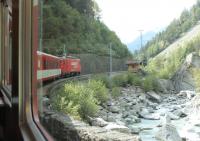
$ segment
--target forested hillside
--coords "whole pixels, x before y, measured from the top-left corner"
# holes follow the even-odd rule
[[[183,36],[184,36],[184,34],[197,24],[200,19],[200,1],[198,0],[196,4],[189,10],[184,10],[181,15],[180,18],[176,19],[173,20],[165,30],[159,33],[150,41],[138,52],[140,53],[138,53],[141,59],[147,59],[155,56],[162,51],[179,38]]]
[[[116,57],[123,57],[131,56],[131,54],[128,50],[126,46],[120,40],[113,31],[110,31],[106,25],[100,21],[99,10],[98,5],[92,0],[49,0],[45,2],[44,1],[43,10],[43,51],[52,54],[62,56],[64,52],[64,48],[66,48],[66,52],[72,54],[77,54],[90,53],[99,55],[104,56],[109,54],[109,49],[110,43],[112,46],[112,54]]]

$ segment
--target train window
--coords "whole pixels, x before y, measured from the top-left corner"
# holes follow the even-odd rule
[[[86,121],[88,125],[87,117],[91,117],[94,118],[94,115],[98,113],[100,104],[105,104],[110,97],[111,81],[110,76],[113,71],[126,71],[126,66],[125,61],[130,54],[128,50],[118,38],[115,33],[112,33],[98,18],[98,13],[96,16],[95,12],[98,8],[94,10],[92,5],[97,3],[92,0],[75,3],[67,0],[55,1],[45,1],[41,0],[39,3],[38,25],[39,25],[38,32],[38,36],[39,42],[37,46],[34,46],[34,50],[37,51],[37,57],[34,58],[35,62],[40,62],[45,66],[42,68],[34,68],[36,80],[40,85],[37,85],[38,107],[40,120],[42,124],[52,136],[59,140],[64,140],[64,138],[69,138],[69,140],[74,140],[79,134],[74,133],[75,137],[59,137],[59,132],[53,132],[56,131],[65,132],[65,126],[63,129],[56,127],[47,120],[49,117],[48,113],[55,113],[59,112],[64,114],[64,119],[70,116],[70,122],[73,124],[74,120]],[[102,95],[96,97],[95,94],[102,90]],[[106,85],[100,78],[104,79],[109,81]],[[72,87],[71,91],[68,98],[67,94],[70,89],[70,84]],[[60,119],[54,119],[50,117],[50,120],[58,121]],[[87,76],[87,81],[83,81],[86,74]],[[77,96],[73,94],[77,89]],[[116,88],[118,92],[120,90]],[[60,117],[59,113],[57,116]],[[96,87],[98,87],[96,92]],[[78,98],[76,102],[76,97]]]
[[[187,102],[194,102],[190,100],[200,92],[200,47],[199,49],[200,41],[200,0],[196,3],[192,0],[184,3],[177,0],[160,2],[159,0],[144,1],[122,0],[111,0],[107,1],[99,0],[40,0],[35,11],[37,14],[33,25],[35,37],[33,51],[33,63],[40,62],[45,66],[40,68],[33,65],[33,82],[35,85],[35,90],[32,96],[37,96],[37,110],[40,122],[47,131],[57,140],[95,140],[95,137],[101,140],[126,140],[147,141],[154,140],[156,136],[155,132],[162,130],[165,126],[159,127],[158,124],[162,123],[162,119],[169,124],[174,124],[178,131],[175,133],[181,133],[184,128],[181,124],[188,121],[190,113],[183,111],[183,107],[187,109]],[[194,127],[190,130],[194,131],[195,137],[200,138],[199,131]],[[180,134],[181,138],[190,138],[190,136]],[[168,10],[164,6],[169,5]]]

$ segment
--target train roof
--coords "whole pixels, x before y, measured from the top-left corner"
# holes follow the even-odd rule
[[[80,59],[78,57],[70,56],[66,56],[66,58],[76,59]]]
[[[58,59],[76,59],[80,60],[81,59],[73,56],[60,57],[49,54],[39,51],[37,51],[37,54],[40,55],[44,55]]]
[[[39,51],[37,51],[37,54],[40,55],[45,55],[51,57],[58,58],[56,59],[60,59],[62,58],[49,54]]]

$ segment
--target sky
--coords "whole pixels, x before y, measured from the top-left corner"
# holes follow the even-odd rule
[[[99,6],[101,10],[101,19],[111,30],[116,32],[116,33],[123,43],[127,44],[131,42],[141,34],[138,30],[143,30],[143,33],[150,31],[154,31],[157,32],[167,26],[174,18],[178,18],[183,10],[186,9],[190,9],[196,2],[196,0],[95,0]]]

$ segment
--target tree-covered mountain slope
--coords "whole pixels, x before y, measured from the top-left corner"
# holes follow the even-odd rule
[[[120,40],[114,32],[109,30],[109,28],[100,20],[99,13],[99,9],[97,4],[92,0],[49,0],[44,2],[43,7],[43,21],[42,19],[43,25],[43,51],[52,54],[62,56],[66,47],[66,53],[80,54],[84,53],[88,53],[97,54],[103,56],[109,55],[109,49],[110,43],[112,46],[112,52],[113,56],[123,58],[131,55],[126,46]]]
[[[137,57],[143,60],[147,60],[148,64],[145,68],[148,72],[161,78],[171,79],[183,63],[187,55],[193,52],[195,52],[199,55],[200,43],[200,1],[198,0],[196,4],[189,10],[184,10],[179,18],[172,21],[168,27],[163,31],[159,33],[141,49],[137,55]]]
[[[153,58],[155,59],[161,57],[165,57],[165,58],[169,56],[176,50],[180,48],[183,48],[185,44],[186,44],[192,41],[193,40],[195,40],[195,38],[198,38],[200,34],[200,24],[197,25],[191,29],[191,30],[184,34],[185,35],[181,37],[171,44],[165,49]]]
[[[200,25],[196,25],[196,26],[192,28],[189,32],[185,33],[186,34],[170,45],[164,50],[154,57],[148,60],[148,64],[146,68],[148,72],[149,72],[158,76],[161,78],[172,78],[173,76],[182,64],[184,61],[187,55],[193,52],[196,52],[198,55],[200,48]]]

